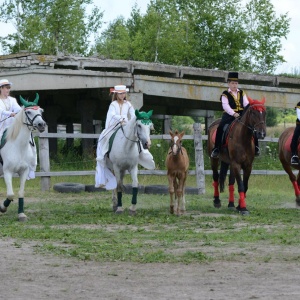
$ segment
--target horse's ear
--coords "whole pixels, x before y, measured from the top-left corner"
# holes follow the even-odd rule
[[[265,96],[264,96],[261,101],[261,104],[265,104],[266,98],[265,100]]]
[[[173,137],[173,133],[170,129],[169,131],[169,135],[170,133],[171,137]]]
[[[153,110],[150,110],[147,114],[149,118],[152,116],[153,112]]]
[[[36,97],[34,101],[33,101],[37,106],[39,99],[39,95],[40,94],[36,93]]]
[[[184,135],[185,133],[183,130],[180,134],[181,139]]]
[[[252,105],[255,101],[249,96],[247,96],[248,98],[249,104]]]

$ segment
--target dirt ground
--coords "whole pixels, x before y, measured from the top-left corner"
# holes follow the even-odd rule
[[[106,299],[110,300],[149,299],[161,300],[172,299],[203,299],[207,300],[232,299],[300,299],[300,264],[291,262],[246,263],[242,262],[215,262],[207,264],[146,264],[86,262],[47,255],[36,254],[34,250],[36,244],[30,243],[17,243],[10,239],[1,239],[1,288],[0,299],[12,300],[71,299]]]

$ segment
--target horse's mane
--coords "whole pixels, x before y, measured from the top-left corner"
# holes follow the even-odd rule
[[[7,137],[6,135],[7,140],[15,140],[19,133],[23,122],[23,115],[24,109],[21,109],[16,115],[14,118],[13,123],[8,127],[7,132]]]

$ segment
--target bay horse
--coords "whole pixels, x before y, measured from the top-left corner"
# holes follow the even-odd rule
[[[182,145],[182,139],[184,135],[184,132],[179,133],[177,129],[175,132],[169,131],[171,138],[171,145],[167,154],[166,159],[167,177],[168,177],[170,200],[170,214],[182,215],[186,212],[185,203],[185,192],[186,180],[188,175],[189,163],[189,158],[186,149]]]
[[[219,198],[219,192],[218,187],[220,187],[220,191],[223,192],[226,175],[230,166],[229,191],[230,194],[229,199],[228,208],[236,210],[243,215],[248,215],[249,212],[246,206],[246,193],[248,189],[248,182],[251,174],[253,162],[255,155],[254,135],[259,139],[264,139],[266,135],[266,116],[265,97],[261,100],[253,100],[248,95],[249,105],[244,110],[242,116],[233,121],[230,125],[226,138],[226,142],[221,148],[219,158],[210,158],[211,167],[213,172],[214,202],[214,206],[217,208],[221,207],[221,202]],[[220,120],[217,120],[208,127],[208,140],[207,147],[209,156],[214,146],[215,133]],[[235,179],[238,185],[239,201],[237,208],[234,204],[234,185]],[[220,173],[218,172],[219,162],[221,166]],[[243,178],[241,175],[241,169],[243,172]]]
[[[113,171],[117,181],[117,186],[112,195],[113,209],[117,214],[123,213],[122,200],[123,184],[123,180],[126,170],[130,173],[132,181],[132,196],[131,205],[129,209],[129,214],[134,215],[136,214],[136,209],[138,189],[138,164],[142,164],[149,169],[154,169],[155,165],[152,156],[148,150],[151,145],[150,134],[150,130],[154,129],[153,124],[150,118],[151,118],[153,112],[151,109],[148,113],[135,110],[135,117],[129,120],[125,126],[121,126],[117,131],[110,150],[108,156],[106,156],[106,164],[109,169]],[[141,162],[141,159],[145,159],[146,161]]]
[[[279,153],[279,158],[283,167],[285,171],[288,175],[291,182],[293,186],[296,198],[295,200],[296,202],[296,207],[299,208],[300,206],[300,165],[291,165],[291,159],[292,155],[290,146],[295,127],[290,127],[286,129],[281,133],[281,134],[278,141]],[[297,177],[293,174],[292,168],[293,168],[299,171],[297,175]],[[299,143],[298,146],[298,157],[300,153]]]
[[[32,136],[32,131],[36,129],[40,132],[45,131],[46,123],[42,117],[43,109],[38,106],[39,97],[37,93],[34,102],[29,102],[25,100],[20,96],[20,101],[23,105],[21,109],[16,115],[12,124],[3,135],[1,143],[0,155],[1,155],[3,162],[0,167],[0,175],[3,174],[7,191],[7,198],[0,206],[0,212],[5,213],[14,198],[14,194],[12,184],[12,177],[17,173],[20,179],[20,185],[18,195],[18,221],[26,221],[27,217],[24,212],[24,192],[26,179],[28,178],[30,171],[35,171],[37,159],[35,144],[34,140]]]

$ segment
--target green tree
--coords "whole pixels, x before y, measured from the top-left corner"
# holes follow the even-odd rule
[[[289,31],[289,24],[290,20],[287,14],[280,15],[277,19],[274,7],[270,0],[251,0],[247,3],[245,12],[243,14],[245,22],[245,28],[248,28],[247,32],[246,41],[246,46],[244,54],[244,60],[241,66],[243,70],[262,73],[271,73],[275,71],[277,65],[285,61],[282,55],[279,54],[282,49],[282,45],[281,41],[283,37],[286,38]]]
[[[7,53],[15,53],[21,50],[25,50],[47,54],[56,54],[60,53],[75,54],[87,54],[89,49],[89,39],[93,33],[95,35],[100,27],[103,14],[97,7],[93,7],[90,14],[85,13],[87,6],[91,4],[93,0],[5,0],[3,4],[0,8],[0,20],[6,23],[11,22],[18,32],[8,35],[0,40],[3,50]]]
[[[276,18],[271,0],[250,0],[246,8],[242,6],[242,0],[151,0],[145,15],[142,15],[136,5],[133,7],[131,16],[127,22],[122,21],[122,28],[128,33],[126,47],[115,49],[114,58],[130,59],[135,60],[206,68],[213,69],[262,72],[272,72],[276,66],[285,60],[279,53],[281,49],[281,40],[288,33],[289,21],[286,14]],[[112,33],[115,31],[115,23],[112,23],[100,39],[101,43],[96,45],[96,51],[106,57],[110,57],[111,53],[106,45],[115,45],[118,41]]]

